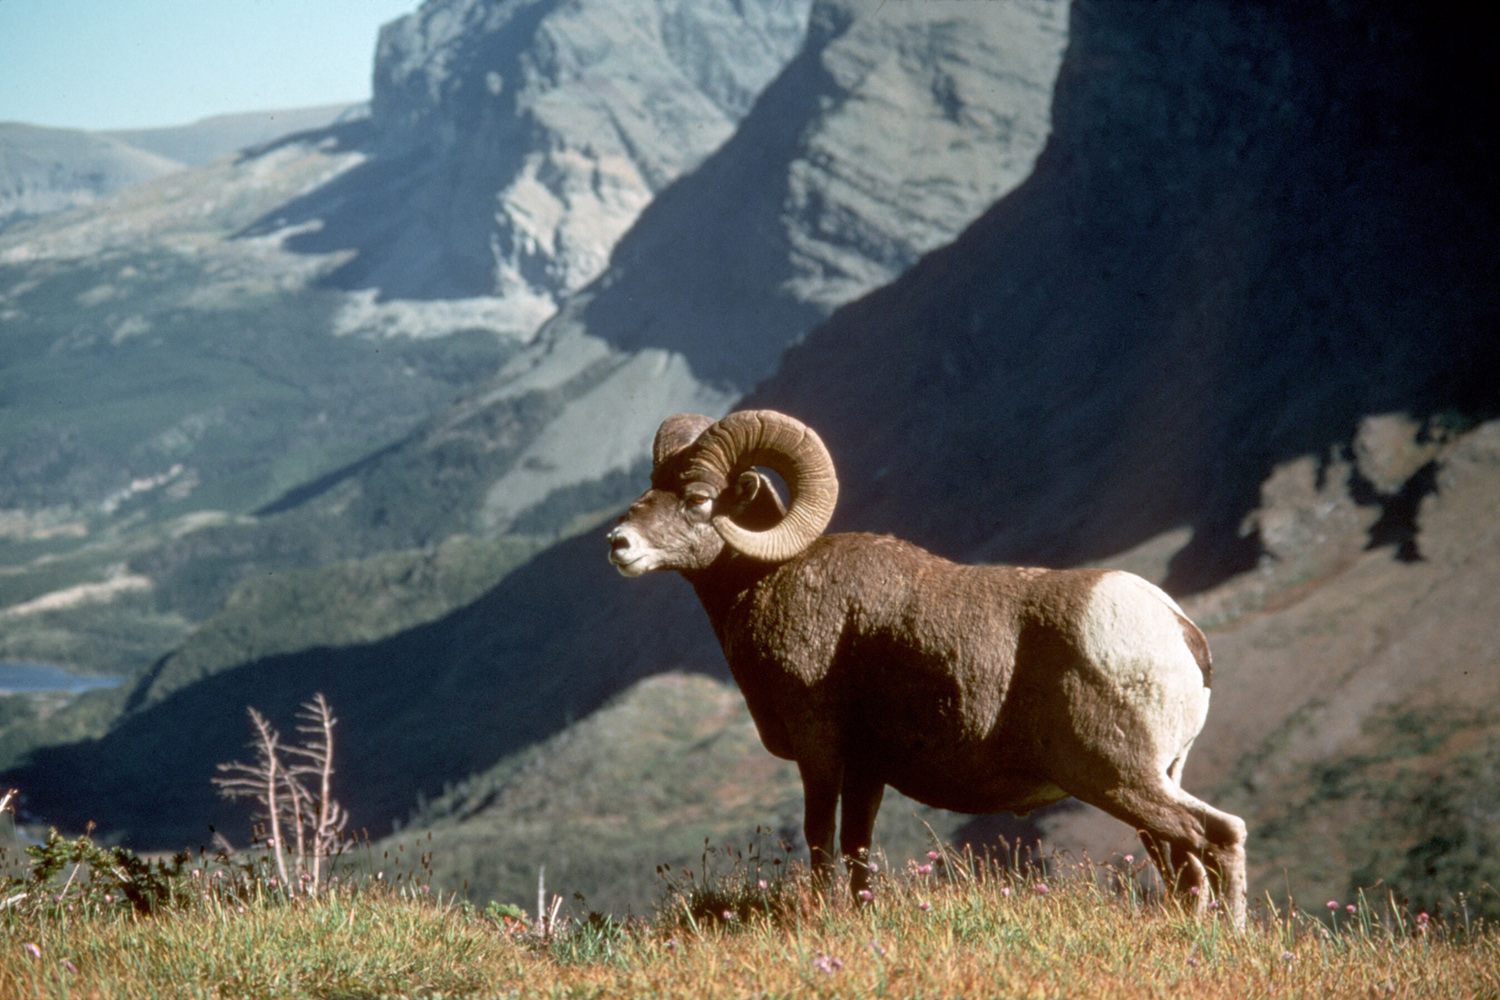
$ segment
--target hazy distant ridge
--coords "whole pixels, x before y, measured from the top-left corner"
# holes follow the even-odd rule
[[[107,135],[13,123],[0,123],[0,228],[17,218],[42,216],[86,204],[144,180],[181,169],[182,163]]]
[[[291,134],[323,128],[333,123],[367,113],[368,104],[348,102],[301,108],[248,112],[213,116],[185,125],[140,129],[105,131],[98,134],[120,140],[132,146],[189,166],[200,166],[232,153],[261,145]]]

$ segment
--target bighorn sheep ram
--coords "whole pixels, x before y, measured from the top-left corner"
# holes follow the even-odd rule
[[[960,812],[1028,811],[1072,795],[1133,826],[1168,883],[1201,912],[1214,888],[1237,925],[1245,916],[1245,824],[1186,793],[1179,782],[1186,757],[1204,722],[1209,702],[1210,656],[1204,636],[1161,589],[1126,571],[960,566],[893,537],[864,534],[823,535],[839,492],[832,460],[817,434],[794,419],[773,411],[742,411],[721,419],[679,414],[664,421],[654,438],[652,484],[609,533],[611,562],[628,578],[654,570],[678,570],[696,589],[767,750],[798,765],[805,795],[805,832],[820,885],[833,877],[836,806],[842,797],[841,853],[848,861],[855,894],[868,886],[867,858],[875,818],[886,784],[922,803]],[[788,484],[789,504],[783,503],[758,465],[778,472]]]

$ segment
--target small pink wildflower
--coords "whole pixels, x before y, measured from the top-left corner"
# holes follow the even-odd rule
[[[868,902],[873,899],[873,894],[869,889],[859,890],[858,897],[863,901]]]
[[[930,903],[924,900],[924,901],[919,902],[918,906],[919,910],[923,912],[927,912],[930,908]]]
[[[1199,886],[1193,886],[1189,888],[1190,895],[1196,896],[1200,894],[1201,890]]]
[[[78,968],[71,960],[65,959],[62,964],[66,971],[75,975],[78,973]]]
[[[759,889],[763,891],[768,889],[768,881],[764,879],[759,879],[757,884]]]
[[[23,951],[33,959],[40,960],[41,956],[41,949],[37,944],[30,942],[25,942],[22,946]]]
[[[1427,912],[1424,911],[1417,914],[1416,921],[1419,926],[1425,926],[1429,923],[1430,917]]]
[[[1357,911],[1356,905],[1351,903],[1345,907],[1346,911],[1351,914],[1355,914]]]
[[[1044,883],[1037,883],[1035,890],[1038,895],[1045,895],[1051,892],[1049,887]]]
[[[931,874],[933,870],[933,866],[929,862],[929,864],[918,865],[915,870],[918,875],[927,875]]]
[[[879,869],[878,864],[872,861],[868,865],[868,871],[872,874],[878,873]]]
[[[933,850],[929,850],[926,855],[930,861],[937,861],[940,857],[939,853]]]
[[[731,910],[725,909],[721,915],[723,920],[727,922],[736,919],[734,914]]]
[[[1009,897],[1011,894],[1011,889],[1007,886],[1003,886],[1000,891],[1002,897]]]
[[[1128,864],[1133,863],[1135,859],[1133,854],[1126,854],[1124,857],[1124,861]]]

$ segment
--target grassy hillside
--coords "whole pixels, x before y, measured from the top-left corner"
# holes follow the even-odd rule
[[[474,910],[432,895],[421,880],[421,866],[366,856],[369,868],[318,895],[288,901],[273,880],[205,858],[185,862],[179,874],[154,873],[152,913],[136,916],[118,898],[108,903],[109,875],[67,885],[56,903],[44,891],[60,887],[50,879],[24,886],[0,918],[0,991],[13,996],[115,998],[170,994],[183,997],[474,996],[968,996],[1160,998],[1365,995],[1471,998],[1500,992],[1500,940],[1492,929],[1419,915],[1364,898],[1320,915],[1267,908],[1238,936],[1213,917],[1201,921],[1145,900],[1133,868],[1078,868],[1018,877],[951,855],[881,873],[871,905],[821,904],[811,896],[804,871],[786,874],[743,864],[679,881],[650,919],[619,923],[593,913],[544,926],[513,909]]]

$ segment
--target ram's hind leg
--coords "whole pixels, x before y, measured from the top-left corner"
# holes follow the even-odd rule
[[[1174,884],[1180,896],[1202,914],[1208,907],[1206,874],[1211,877],[1235,926],[1242,927],[1245,921],[1246,893],[1244,848],[1246,837],[1245,823],[1237,817],[1211,807],[1182,790],[1169,774],[1159,774],[1078,796],[1137,829],[1169,887]]]
[[[1206,871],[1200,859],[1181,845],[1174,847],[1171,843],[1159,844],[1146,832],[1141,830],[1143,842],[1169,891],[1177,895],[1205,899],[1204,892],[1208,887],[1211,874]],[[1167,767],[1167,776],[1174,785],[1181,790],[1183,770],[1191,744]]]
[[[1204,864],[1196,856],[1181,849],[1173,850],[1171,859],[1172,871],[1179,871],[1185,866],[1192,866],[1192,884],[1202,885],[1206,874],[1214,893],[1219,899],[1227,901],[1233,911],[1233,899],[1245,897],[1245,888],[1242,883],[1237,892],[1225,883],[1235,880],[1234,876],[1226,874],[1225,866],[1216,861],[1211,846],[1210,851],[1210,863],[1205,873]],[[1221,822],[1237,822],[1239,818],[1216,810],[1182,790],[1182,777],[1191,742],[1167,769],[1168,777],[1181,796],[1210,813],[1217,813]],[[1244,837],[1240,837],[1238,851],[1238,871],[1244,873]],[[1228,867],[1233,868],[1234,864],[1232,858]]]

